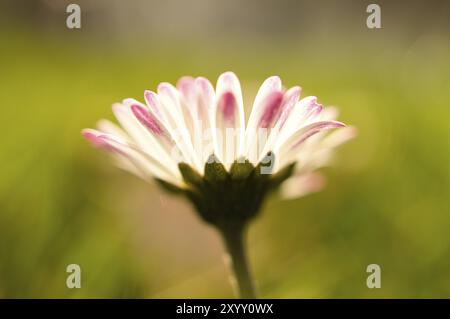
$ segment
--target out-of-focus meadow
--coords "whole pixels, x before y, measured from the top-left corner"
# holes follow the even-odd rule
[[[233,297],[222,255],[222,246],[217,234],[198,219],[188,204],[114,167],[106,155],[90,148],[80,135],[81,128],[92,127],[99,118],[113,119],[110,105],[127,97],[142,99],[143,89],[154,89],[160,81],[175,82],[182,75],[203,75],[214,81],[222,71],[232,70],[240,77],[246,102],[252,100],[260,83],[269,75],[279,74],[287,86],[302,85],[304,95],[316,95],[322,103],[340,107],[340,120],[358,127],[359,137],[337,151],[334,166],[324,169],[328,184],[323,192],[287,202],[274,195],[249,231],[250,260],[262,298],[335,298],[450,297],[450,49],[449,6],[444,2],[391,4],[381,1],[383,29],[370,31],[365,25],[367,3],[327,1],[323,3],[251,1],[241,10],[238,0],[215,5],[203,0],[190,5],[172,0],[167,8],[155,3],[141,9],[121,7],[110,9],[104,0],[92,8],[84,1],[79,4],[90,10],[83,14],[81,31],[65,28],[65,5],[53,6],[46,0],[3,5],[0,26],[0,109],[2,128],[0,160],[0,297],[135,297],[154,298],[177,297]],[[82,266],[82,289],[66,288],[66,265],[74,263]],[[382,268],[382,289],[366,288],[366,267],[374,262]]]

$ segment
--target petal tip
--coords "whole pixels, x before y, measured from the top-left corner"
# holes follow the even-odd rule
[[[331,121],[335,126],[337,128],[343,127],[347,127],[348,126],[344,123],[339,121]]]
[[[132,112],[138,121],[151,132],[155,134],[159,134],[163,133],[161,128],[158,124],[156,120],[149,112],[146,108],[138,104],[132,104],[130,107]]]
[[[91,143],[92,146],[100,148],[101,147],[105,146],[105,142],[104,141],[98,133],[98,132],[92,129],[86,128],[81,130],[81,134],[87,141]]]

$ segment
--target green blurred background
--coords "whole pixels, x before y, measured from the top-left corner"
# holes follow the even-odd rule
[[[241,79],[246,101],[252,100],[260,83],[269,75],[279,74],[287,86],[300,84],[305,95],[316,95],[323,104],[339,106],[342,120],[359,128],[359,137],[338,150],[334,166],[323,170],[329,183],[323,192],[287,202],[275,196],[268,201],[260,218],[251,227],[248,235],[250,260],[262,298],[333,298],[450,297],[450,141],[450,7],[447,1],[378,1],[382,11],[382,29],[368,29],[365,24],[368,1],[165,1],[81,1],[82,29],[67,30],[65,9],[69,1],[2,1],[0,5],[0,108],[2,128],[0,163],[0,297],[52,297],[71,298],[136,297],[140,298],[205,297],[233,297],[222,255],[222,246],[217,234],[198,219],[188,204],[114,167],[106,155],[90,148],[80,135],[80,128],[92,127],[100,117],[113,118],[109,105],[126,97],[141,99],[144,89],[154,89],[160,81],[174,82],[182,75],[205,76],[214,81],[222,71],[233,70]],[[82,266],[82,289],[66,288],[66,265],[74,263]],[[366,288],[366,266],[373,263],[382,266],[382,289]]]

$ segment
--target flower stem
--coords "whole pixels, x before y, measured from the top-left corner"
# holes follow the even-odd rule
[[[235,225],[232,227],[223,227],[219,229],[231,260],[231,264],[239,289],[240,298],[256,299],[256,294],[251,274],[248,265],[244,243],[245,229],[244,225]]]

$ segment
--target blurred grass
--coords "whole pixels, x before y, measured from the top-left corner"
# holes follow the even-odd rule
[[[144,89],[153,89],[161,81],[175,82],[182,74],[203,75],[214,81],[223,70],[234,70],[242,80],[245,98],[251,101],[259,83],[272,74],[279,74],[286,85],[301,84],[305,94],[317,95],[325,105],[333,104],[341,109],[341,120],[357,126],[359,137],[338,151],[335,167],[324,169],[329,184],[323,192],[293,201],[270,200],[249,234],[251,262],[263,297],[283,298],[326,297],[330,298],[363,297],[446,297],[450,296],[449,201],[450,126],[450,46],[448,38],[425,35],[406,43],[392,41],[383,33],[366,38],[347,38],[343,41],[318,38],[302,42],[243,43],[239,41],[150,45],[125,43],[119,46],[84,39],[71,33],[63,38],[51,35],[36,35],[21,31],[9,32],[2,32],[0,90],[2,129],[0,164],[0,297],[229,297],[233,294],[227,280],[227,270],[221,259],[221,245],[215,233],[201,224],[187,205],[160,193],[156,188],[114,168],[106,156],[91,149],[80,136],[80,128],[93,126],[100,117],[112,118],[109,105],[126,97],[141,98]],[[82,289],[70,290],[65,287],[66,265],[78,263],[82,270]],[[366,266],[373,262],[382,267],[382,290],[369,290],[366,286]]]

